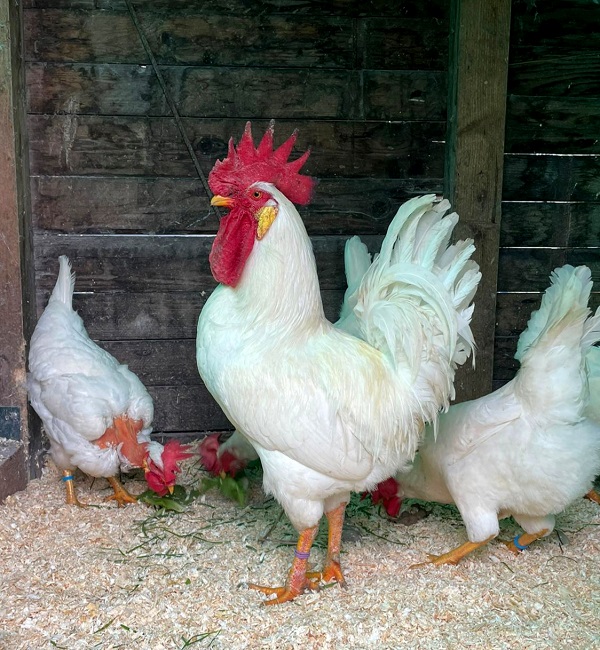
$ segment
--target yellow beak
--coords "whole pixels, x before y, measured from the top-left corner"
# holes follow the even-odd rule
[[[169,485],[168,488],[169,493],[172,494],[173,494],[174,490],[174,486],[173,485]]]
[[[233,206],[233,199],[229,197],[225,197],[220,195],[214,195],[211,200],[211,205],[216,206],[220,206],[230,208]]]

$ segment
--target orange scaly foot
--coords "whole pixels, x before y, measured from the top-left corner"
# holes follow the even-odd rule
[[[467,542],[456,548],[444,554],[437,556],[439,555],[428,554],[428,561],[422,563],[418,563],[410,566],[411,569],[433,564],[439,566],[446,564],[456,565],[463,558],[478,548],[486,544],[496,536],[493,535],[483,541],[478,543],[472,542]]]
[[[596,490],[592,489],[584,497],[600,505],[600,495]]]
[[[66,503],[69,505],[74,505],[80,507],[87,507],[87,504],[80,502],[77,497],[74,486],[74,478],[71,470],[64,470],[62,480],[65,484],[66,490]]]
[[[107,479],[114,491],[114,495],[111,495],[105,498],[106,501],[115,500],[117,503],[118,507],[122,507],[128,503],[137,503],[137,498],[129,493],[119,481],[114,477],[107,477]]]
[[[341,541],[346,503],[342,503],[338,507],[331,511],[326,513],[329,528],[328,535],[328,548],[326,561],[322,572],[311,572],[307,573],[307,577],[312,580],[327,582],[336,582],[342,587],[346,587],[346,583],[341,568],[339,558],[340,560]]]
[[[291,601],[307,590],[317,590],[319,585],[307,576],[306,569],[311,547],[317,532],[318,526],[304,530],[300,533],[293,562],[285,586],[281,587],[267,587],[249,583],[248,587],[262,592],[267,595],[275,594],[276,598],[263,601],[264,605],[273,605]]]
[[[543,537],[548,533],[548,529],[544,529],[539,532],[534,534],[523,533],[521,536],[517,535],[513,540],[507,542],[503,541],[508,549],[517,555],[534,541]]]

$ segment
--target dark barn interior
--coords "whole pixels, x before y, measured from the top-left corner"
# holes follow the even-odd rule
[[[422,193],[446,193],[461,216],[460,234],[474,236],[484,279],[476,300],[477,368],[460,375],[458,399],[484,394],[514,376],[516,341],[555,267],[567,263],[588,265],[599,282],[600,188],[600,35],[597,4],[589,0],[496,0],[492,2],[309,0],[73,0],[11,0],[6,8],[2,71],[11,82],[2,86],[2,179],[5,202],[0,215],[4,234],[0,292],[6,328],[2,337],[1,436],[14,440],[0,469],[0,497],[23,486],[29,473],[37,476],[43,461],[42,438],[36,416],[27,410],[25,390],[26,342],[55,282],[59,254],[68,255],[77,274],[75,304],[92,338],[137,373],[154,398],[156,438],[191,438],[232,428],[202,384],[194,361],[197,314],[215,285],[207,258],[218,223],[218,211],[210,206],[206,178],[215,161],[225,154],[229,136],[239,139],[246,121],[252,120],[256,138],[274,117],[278,144],[298,127],[297,153],[313,149],[305,169],[320,180],[313,203],[301,211],[314,244],[326,313],[335,320],[344,291],[343,250],[345,239],[357,233],[375,250],[400,202]],[[591,307],[600,304],[596,291]]]

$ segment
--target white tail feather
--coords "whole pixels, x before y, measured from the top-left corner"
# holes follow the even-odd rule
[[[68,307],[72,307],[72,299],[75,281],[75,274],[71,272],[71,265],[67,256],[61,255],[59,258],[59,274],[54,288],[51,295],[50,300],[59,301],[68,306]]]
[[[592,287],[591,272],[586,266],[575,267],[566,265],[554,270],[551,276],[551,285],[544,294],[539,310],[532,313],[526,329],[520,337],[515,358],[521,362],[521,367],[515,381],[521,396],[537,406],[541,415],[561,421],[576,421],[582,417],[589,398],[585,358],[591,347],[600,337],[600,315],[591,316],[587,305]]]
[[[443,217],[451,205],[446,201],[435,204],[435,194],[411,199],[401,207],[389,227],[381,249],[364,275],[358,291],[351,293],[355,307],[346,299],[341,314],[351,313],[337,326],[359,336],[388,356],[392,363],[403,369],[409,368],[424,419],[432,420],[440,407],[447,407],[449,397],[453,396],[454,369],[475,352],[470,323],[473,307],[470,303],[481,277],[476,263],[469,259],[475,249],[471,240],[447,246],[458,217],[455,213]]]

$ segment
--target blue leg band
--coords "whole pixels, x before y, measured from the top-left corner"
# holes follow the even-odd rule
[[[518,540],[520,536],[518,535],[517,534],[513,540],[513,543],[518,550],[525,550],[527,547],[527,545],[521,545]]]
[[[295,557],[299,559],[305,560],[309,559],[310,555],[310,552],[300,552],[296,550],[295,551]]]
[[[73,475],[64,475],[61,480],[64,482],[68,481],[72,481],[74,479]]]

